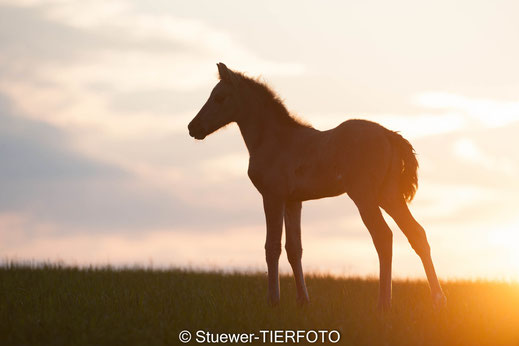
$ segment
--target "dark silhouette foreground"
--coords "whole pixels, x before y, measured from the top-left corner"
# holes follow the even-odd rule
[[[357,206],[363,221],[371,235],[379,257],[380,266],[379,309],[387,310],[391,303],[392,234],[381,213],[380,206],[392,217],[406,236],[423,263],[435,306],[445,305],[446,299],[439,284],[430,253],[430,249],[423,227],[413,218],[406,203],[411,201],[417,189],[417,171],[418,165],[412,145],[398,133],[389,130],[376,123],[358,119],[346,121],[331,130],[319,131],[291,116],[275,93],[264,84],[227,68],[222,62],[218,65],[220,79],[206,103],[188,126],[190,135],[200,140],[229,123],[237,122],[250,155],[248,174],[253,184],[262,195],[267,229],[265,248],[268,271],[269,302],[276,305],[279,301],[278,261],[280,256],[283,221],[286,229],[286,252],[295,277],[298,303],[305,304],[309,299],[302,270],[301,219],[302,201],[340,195],[346,192]]]

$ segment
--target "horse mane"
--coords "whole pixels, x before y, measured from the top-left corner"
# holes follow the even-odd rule
[[[240,72],[231,71],[233,74],[238,77],[239,81],[251,90],[259,99],[261,103],[270,105],[274,111],[274,115],[284,123],[289,126],[297,127],[301,126],[309,128],[313,128],[312,125],[295,115],[290,113],[285,106],[282,99],[277,94],[277,93],[270,88],[267,83],[259,78],[255,78],[249,77]]]

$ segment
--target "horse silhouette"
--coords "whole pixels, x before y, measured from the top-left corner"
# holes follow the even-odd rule
[[[190,136],[200,140],[231,122],[237,123],[249,153],[248,176],[262,196],[266,223],[266,240],[265,247],[268,272],[268,301],[275,306],[280,301],[278,270],[283,224],[286,230],[286,253],[295,278],[298,304],[306,304],[309,299],[302,268],[301,215],[302,201],[340,195],[346,192],[359,210],[362,220],[369,231],[378,254],[380,269],[378,309],[389,310],[391,302],[392,232],[384,220],[380,206],[392,217],[403,232],[422,261],[429,284],[435,306],[445,305],[446,301],[435,272],[425,231],[410,213],[407,203],[414,197],[418,184],[417,174],[418,164],[412,145],[399,134],[371,121],[355,119],[345,121],[333,129],[322,131],[316,129],[291,115],[274,92],[264,83],[229,69],[222,63],[218,63],[219,81],[212,91],[207,101],[188,126]]]

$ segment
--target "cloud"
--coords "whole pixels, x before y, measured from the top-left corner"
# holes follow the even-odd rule
[[[13,112],[5,98],[0,98],[0,121],[3,125],[0,129],[0,176],[0,212],[17,212],[31,218],[32,222],[53,225],[54,229],[67,233],[98,232],[131,232],[142,231],[152,227],[190,227],[203,230],[208,225],[215,222],[219,225],[210,230],[220,229],[233,224],[249,224],[251,216],[246,207],[224,212],[221,205],[215,207],[208,204],[202,205],[183,200],[180,194],[175,194],[173,189],[166,190],[113,163],[104,162],[76,151],[70,145],[71,138],[66,132],[48,124],[28,119]],[[207,218],[200,218],[199,214],[204,214]]]
[[[84,179],[101,176],[111,178],[121,178],[125,176],[125,172],[116,167],[81,155],[67,148],[67,144],[70,140],[65,133],[45,123],[28,120],[12,114],[7,101],[0,94],[0,122],[2,126],[0,130],[0,160],[2,164],[0,168],[0,183],[7,181],[11,182],[16,181],[22,182],[27,181]]]
[[[500,127],[515,122],[519,120],[519,102],[491,100],[492,99],[478,99],[466,97],[450,93],[440,92],[431,92],[421,94],[416,97],[416,102],[420,105],[428,108],[437,109],[446,109],[452,111],[462,112],[465,117],[471,120],[476,121],[480,124],[486,127]]]
[[[491,171],[498,171],[510,176],[515,176],[518,171],[519,162],[515,161],[510,157],[504,156],[500,153],[494,156],[487,155],[477,146],[473,140],[465,137],[459,139],[454,143],[453,150],[455,155],[466,161]]]
[[[426,174],[438,182],[449,182],[457,184],[472,184],[483,187],[489,187],[506,190],[518,187],[515,177],[519,172],[519,156],[513,146],[514,137],[519,129],[519,122],[514,122],[505,126],[488,128],[484,127],[478,127],[470,129],[466,128],[439,136],[433,136],[416,139],[413,143],[423,164],[421,170],[427,170]]]
[[[216,68],[214,63],[227,56],[231,56],[242,64],[257,70],[275,74],[301,73],[301,65],[262,59],[236,43],[228,33],[197,19],[179,18],[169,15],[158,15],[135,9],[131,3],[94,1],[88,3],[77,1],[35,2],[22,3],[26,7],[18,8],[14,2],[7,2],[6,10],[17,20],[5,21],[6,29],[24,32],[20,40],[6,34],[5,39],[11,43],[6,53],[0,52],[0,61],[4,62],[0,84],[0,91],[11,99],[20,116],[48,123],[69,133],[71,138],[70,145],[89,156],[111,163],[145,179],[165,182],[162,187],[172,189],[172,184],[183,174],[171,157],[177,156],[175,149],[187,145],[183,138],[187,124],[207,97],[211,86],[216,82]],[[75,54],[70,56],[60,51],[65,47]],[[42,41],[34,32],[40,32],[44,35]],[[167,144],[166,139],[179,144]]]
[[[196,19],[178,18],[168,14],[160,15],[139,11],[126,2],[105,2],[58,1],[54,2],[27,2],[28,8],[5,7],[4,35],[0,38],[9,48],[0,54],[0,61],[4,62],[3,76],[0,90],[11,97],[24,114],[38,118],[60,127],[88,127],[118,135],[134,136],[140,129],[155,133],[179,129],[178,120],[187,121],[177,105],[183,102],[185,94],[191,92],[200,103],[208,95],[207,86],[214,86],[216,73],[215,63],[221,60],[228,62],[236,61],[254,71],[272,74],[298,74],[302,72],[302,64],[270,61],[258,57],[234,42],[229,34]],[[136,94],[149,95],[156,90],[167,90],[169,94],[162,94],[162,101],[155,96],[153,103],[168,103],[172,108],[151,106],[144,96],[135,98]],[[196,106],[185,107],[185,112],[194,113]],[[128,98],[127,105],[120,95]],[[156,49],[150,49],[153,43]]]

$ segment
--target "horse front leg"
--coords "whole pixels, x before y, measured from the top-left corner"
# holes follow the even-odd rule
[[[286,242],[285,246],[287,254],[288,260],[292,268],[295,280],[297,292],[297,301],[299,305],[303,305],[309,303],[309,298],[304,278],[302,266],[302,251],[301,228],[301,213],[302,205],[301,201],[292,201],[286,203],[285,210],[285,216]]]
[[[278,267],[279,263],[279,259],[281,252],[281,240],[283,224],[284,203],[281,199],[266,197],[264,195],[263,199],[264,209],[266,220],[266,227],[267,231],[265,247],[266,259],[268,270],[268,300],[271,305],[278,305],[280,300],[279,281]]]

